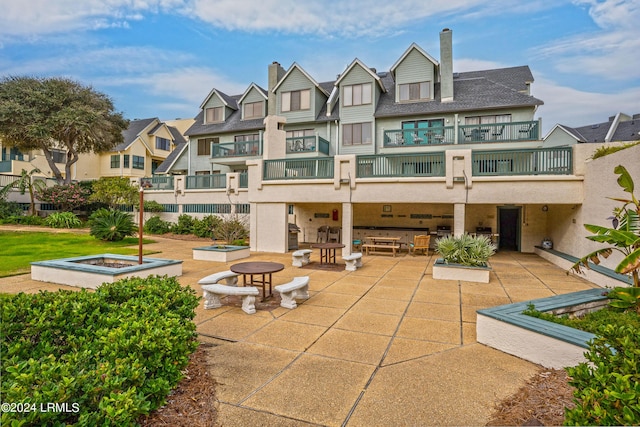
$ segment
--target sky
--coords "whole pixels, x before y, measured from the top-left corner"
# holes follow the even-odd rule
[[[295,62],[319,82],[332,81],[356,58],[379,71],[387,71],[414,41],[439,61],[439,32],[446,27],[453,31],[453,72],[459,72],[528,65],[533,73],[532,95],[545,102],[535,114],[542,119],[544,133],[558,123],[574,127],[604,122],[617,113],[640,114],[640,0],[393,0],[0,0],[0,76],[68,77],[109,96],[127,119],[156,118],[163,120],[194,118],[213,87],[229,95],[243,94],[252,82],[266,89],[268,65],[277,60],[286,70]]]

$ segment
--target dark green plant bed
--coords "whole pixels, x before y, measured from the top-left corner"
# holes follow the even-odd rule
[[[527,310],[523,311],[523,314],[551,322],[596,334],[607,325],[628,325],[640,330],[640,317],[632,310],[622,311],[607,307],[586,314],[580,317],[571,317],[567,315],[558,316],[550,313],[537,311],[533,305],[530,305]]]
[[[181,286],[175,278],[153,276],[144,279],[132,278],[104,285],[94,292],[80,291],[43,292],[36,294],[0,295],[3,331],[0,341],[2,402],[16,404],[16,411],[2,411],[0,425],[133,425],[137,419],[164,404],[168,393],[179,381],[190,354],[197,348],[194,319],[198,299],[193,289]],[[50,404],[58,404],[58,410],[41,410]]]

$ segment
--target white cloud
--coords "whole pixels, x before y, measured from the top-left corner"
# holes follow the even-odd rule
[[[546,60],[552,61],[556,69],[561,72],[570,74],[591,75],[613,80],[630,80],[640,78],[640,24],[640,0],[580,0],[573,3],[588,6],[590,15],[601,31],[585,33],[563,39],[544,47],[539,48],[533,52]]]

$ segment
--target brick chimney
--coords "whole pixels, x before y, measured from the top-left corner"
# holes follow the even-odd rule
[[[286,71],[279,63],[274,61],[269,67],[268,72],[268,115],[274,115],[277,113],[276,108],[276,95],[273,90],[280,80],[284,75]]]
[[[446,27],[440,33],[440,86],[441,102],[450,102],[454,100],[453,76],[452,43],[452,31]]]

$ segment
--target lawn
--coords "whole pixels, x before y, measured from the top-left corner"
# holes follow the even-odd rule
[[[34,232],[6,231],[0,231],[0,278],[30,272],[30,262],[103,253],[110,253],[126,255],[138,255],[138,238],[130,237],[118,242],[105,242],[87,234]],[[144,239],[144,243],[153,243],[153,240]],[[144,251],[145,255],[155,252],[149,251]]]

